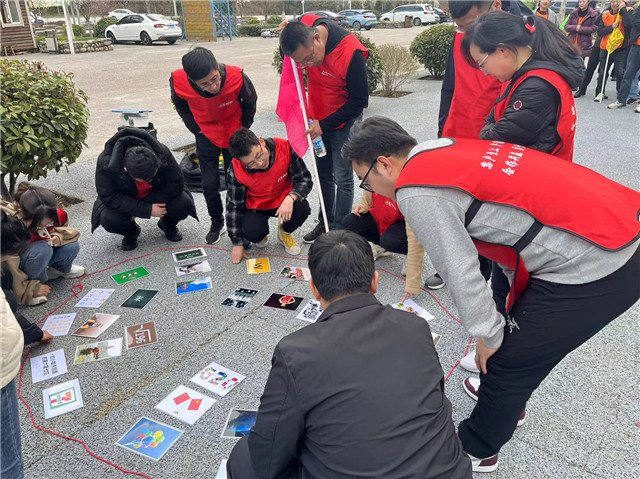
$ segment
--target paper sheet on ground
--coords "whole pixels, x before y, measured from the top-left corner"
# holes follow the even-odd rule
[[[77,315],[77,313],[67,313],[69,314],[52,315],[48,317],[42,328],[43,332],[45,330],[49,332],[52,336],[56,337],[63,336],[67,335],[71,326]]]
[[[416,303],[411,299],[407,299],[404,303],[400,302],[391,305],[393,308],[413,313],[426,320],[434,319],[434,316],[432,315],[423,308]]]
[[[92,288],[75,306],[75,307],[84,308],[99,308],[110,296],[116,289],[108,289]]]
[[[67,413],[83,407],[83,400],[78,379],[72,380],[43,390],[43,398],[45,419],[47,419]]]
[[[182,434],[184,432],[170,426],[145,417],[142,417],[138,422],[125,433],[116,443],[118,445],[130,451],[157,461],[161,458]]]
[[[317,300],[311,299],[300,313],[295,317],[298,319],[310,322],[315,323],[323,311],[320,304]]]
[[[192,378],[191,381],[200,386],[214,393],[224,397],[246,377],[214,362],[207,366]]]
[[[216,403],[216,400],[187,387],[180,385],[160,402],[155,407],[160,410],[185,422],[192,425],[209,409]]]
[[[59,349],[36,357],[30,358],[32,377],[33,384],[45,380],[67,373],[67,368],[65,354],[63,349]]]

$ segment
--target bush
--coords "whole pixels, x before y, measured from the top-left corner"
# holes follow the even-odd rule
[[[73,24],[72,26],[72,30],[74,38],[84,37],[86,34],[84,27],[83,27],[79,25]]]
[[[366,37],[357,32],[352,32],[358,39],[369,51],[369,57],[366,63],[368,83],[368,89],[370,94],[376,91],[377,87],[380,83],[382,76],[382,66],[375,44]],[[282,73],[283,60],[280,53],[280,49],[278,47],[274,52],[272,65],[280,76]],[[305,71],[304,79],[306,84],[306,73]]]
[[[381,96],[393,96],[398,90],[400,86],[406,82],[413,73],[420,67],[411,54],[406,48],[399,45],[385,44],[377,48],[377,52],[381,62],[383,71],[381,81]]]
[[[439,79],[443,77],[447,61],[455,34],[455,27],[451,25],[437,25],[426,30],[415,37],[410,46],[410,51],[413,56],[428,69],[432,76]]]
[[[61,72],[50,71],[40,62],[19,61],[2,59],[0,63],[2,77],[0,111],[3,120],[0,126],[0,152],[2,159],[0,168],[2,197],[8,199],[12,198],[18,175],[26,175],[29,180],[47,176],[49,170],[59,171],[76,160],[81,152],[87,136],[89,112],[87,105],[88,97],[82,90],[76,88],[72,80],[72,75]],[[9,179],[9,189],[5,183],[7,175]]]
[[[102,17],[96,24],[93,30],[93,36],[97,38],[105,38],[105,31],[108,26],[117,23],[118,20],[112,17]]]
[[[266,24],[271,25],[279,25],[281,22],[282,24],[283,19],[281,16],[275,15],[271,15],[273,16],[269,16],[266,22]]]
[[[258,19],[254,18],[250,18],[247,22],[246,24],[249,25],[260,25],[261,23],[262,22]]]
[[[239,35],[244,36],[257,37],[261,36],[262,30],[262,25],[258,24],[259,25],[251,24],[243,25],[238,26],[238,31]]]

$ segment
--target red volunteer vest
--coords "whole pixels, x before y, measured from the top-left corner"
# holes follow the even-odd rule
[[[256,210],[265,210],[278,208],[287,195],[291,192],[293,184],[288,174],[288,170],[291,162],[291,152],[290,145],[286,139],[273,138],[275,145],[275,159],[273,165],[266,171],[249,174],[244,164],[240,160],[233,158],[232,165],[237,181],[246,187],[246,197],[245,204],[247,209]]]
[[[539,69],[529,71],[524,74],[513,83],[504,84],[499,97],[494,106],[494,113],[495,121],[498,122],[502,117],[506,108],[510,101],[511,97],[521,83],[527,78],[531,76],[536,76],[545,80],[555,87],[559,93],[561,98],[556,117],[557,119],[556,128],[561,140],[550,154],[569,161],[573,161],[573,154],[576,123],[576,113],[574,97],[571,88],[564,78],[558,74],[549,70]],[[511,108],[527,107],[516,101]]]
[[[444,125],[442,135],[446,137],[467,138],[477,139],[499,93],[502,85],[500,81],[491,76],[485,74],[480,70],[469,65],[463,56],[462,41],[465,33],[457,32],[454,38],[453,50],[454,60],[455,89],[446,121]]]
[[[227,148],[230,136],[237,130],[242,127],[241,118],[242,112],[238,96],[243,86],[242,68],[226,65],[226,76],[223,88],[214,97],[204,97],[197,93],[190,84],[186,72],[182,69],[174,71],[172,75],[174,89],[178,97],[187,101],[196,121],[202,132],[212,143],[221,148]]]
[[[309,103],[309,116],[316,120],[325,119],[344,105],[348,99],[346,79],[347,71],[354,53],[357,49],[363,52],[366,61],[369,53],[366,47],[352,34],[348,34],[341,41],[335,49],[325,57],[321,65],[314,67],[304,66],[307,73],[307,83]],[[300,21],[313,28],[313,23],[322,17],[315,15],[304,15]]]
[[[527,286],[529,274],[520,253],[531,241],[543,226],[558,229],[579,237],[604,250],[616,251],[624,248],[640,237],[640,193],[619,184],[585,167],[561,160],[551,155],[517,145],[495,141],[461,139],[449,146],[417,153],[406,163],[396,184],[396,189],[414,186],[454,188],[465,192],[475,199],[467,214],[465,226],[469,224],[482,203],[487,202],[513,207],[528,213],[536,220],[529,231],[514,245],[487,244],[480,238],[472,238],[480,254],[516,272],[507,304],[507,311]]]
[[[372,204],[369,211],[375,220],[381,235],[392,225],[397,222],[404,220],[404,217],[398,208],[397,203],[383,196],[373,193],[372,194]]]

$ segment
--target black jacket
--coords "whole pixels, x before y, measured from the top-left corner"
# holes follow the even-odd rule
[[[315,323],[283,338],[275,349],[271,371],[262,396],[256,423],[247,439],[252,465],[262,479],[278,478],[285,471],[301,462],[302,473],[300,477],[342,479],[358,477],[436,479],[471,479],[470,461],[456,435],[451,415],[451,404],[444,394],[443,374],[427,322],[415,315],[381,305],[373,294],[358,294],[333,302]]]
[[[632,30],[632,19],[634,10],[627,10],[628,7],[624,7],[619,10],[619,12],[624,29],[624,39],[621,48],[628,48],[631,42]],[[612,26],[604,26],[601,14],[598,20],[598,29],[597,34],[599,38],[610,34],[614,31]],[[612,11],[611,8],[607,8],[603,13]]]
[[[115,210],[132,217],[151,218],[152,203],[165,203],[186,191],[191,195],[184,187],[181,169],[169,149],[141,128],[123,128],[105,143],[105,148],[98,158],[96,168],[95,180],[98,197],[93,206],[92,219],[92,232],[99,226],[101,213],[106,208]],[[151,193],[142,200],[136,199],[137,190],[134,179],[124,169],[124,156],[127,148],[132,146],[146,146],[153,150],[159,159],[160,165],[158,172],[151,183],[152,189]],[[190,215],[197,219],[195,205],[192,198],[192,210]]]
[[[480,133],[480,139],[497,140],[517,144],[550,154],[560,141],[556,126],[558,117],[558,108],[560,104],[560,96],[556,88],[546,81],[538,77],[529,77],[522,82],[513,93],[500,121],[496,123],[493,108],[487,119]],[[498,98],[496,104],[511,92],[511,86],[526,72],[536,69],[545,69],[553,71],[561,75],[569,84],[572,89],[579,86],[584,75],[584,66],[583,59],[577,54],[570,59],[572,65],[568,67],[557,63],[530,58],[516,73],[511,80],[505,93]],[[517,101],[521,102],[521,107],[516,110],[511,106]]]
[[[640,35],[640,6],[631,12],[631,15],[625,16],[630,19],[630,25],[631,27],[630,32],[628,35],[629,44],[634,45],[636,41]]]

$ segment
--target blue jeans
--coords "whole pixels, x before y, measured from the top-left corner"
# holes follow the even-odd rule
[[[618,102],[625,103],[629,97],[636,99],[638,98],[638,75],[640,71],[640,45],[633,45],[628,54],[626,69],[620,87],[617,98]],[[633,94],[633,87],[635,87],[635,97]]]
[[[23,464],[21,448],[21,440],[18,407],[18,400],[16,386],[16,380],[15,378],[0,390],[0,402],[1,406],[0,421],[1,436],[0,457],[0,462],[1,468],[0,475],[0,479],[23,479]]]
[[[357,119],[350,121],[341,129],[322,134],[327,154],[320,158],[316,157],[316,161],[321,189],[330,229],[341,229],[343,218],[351,212],[354,195],[354,185],[353,170],[350,164],[343,159],[341,152],[342,147],[348,138],[352,127]],[[322,212],[318,211],[318,219],[322,222]]]
[[[31,280],[38,280],[42,283],[48,282],[47,267],[50,267],[64,273],[68,273],[76,256],[78,255],[80,247],[78,242],[74,242],[58,247],[53,247],[43,240],[37,240],[30,244],[28,249],[20,258],[20,268],[27,276]]]

